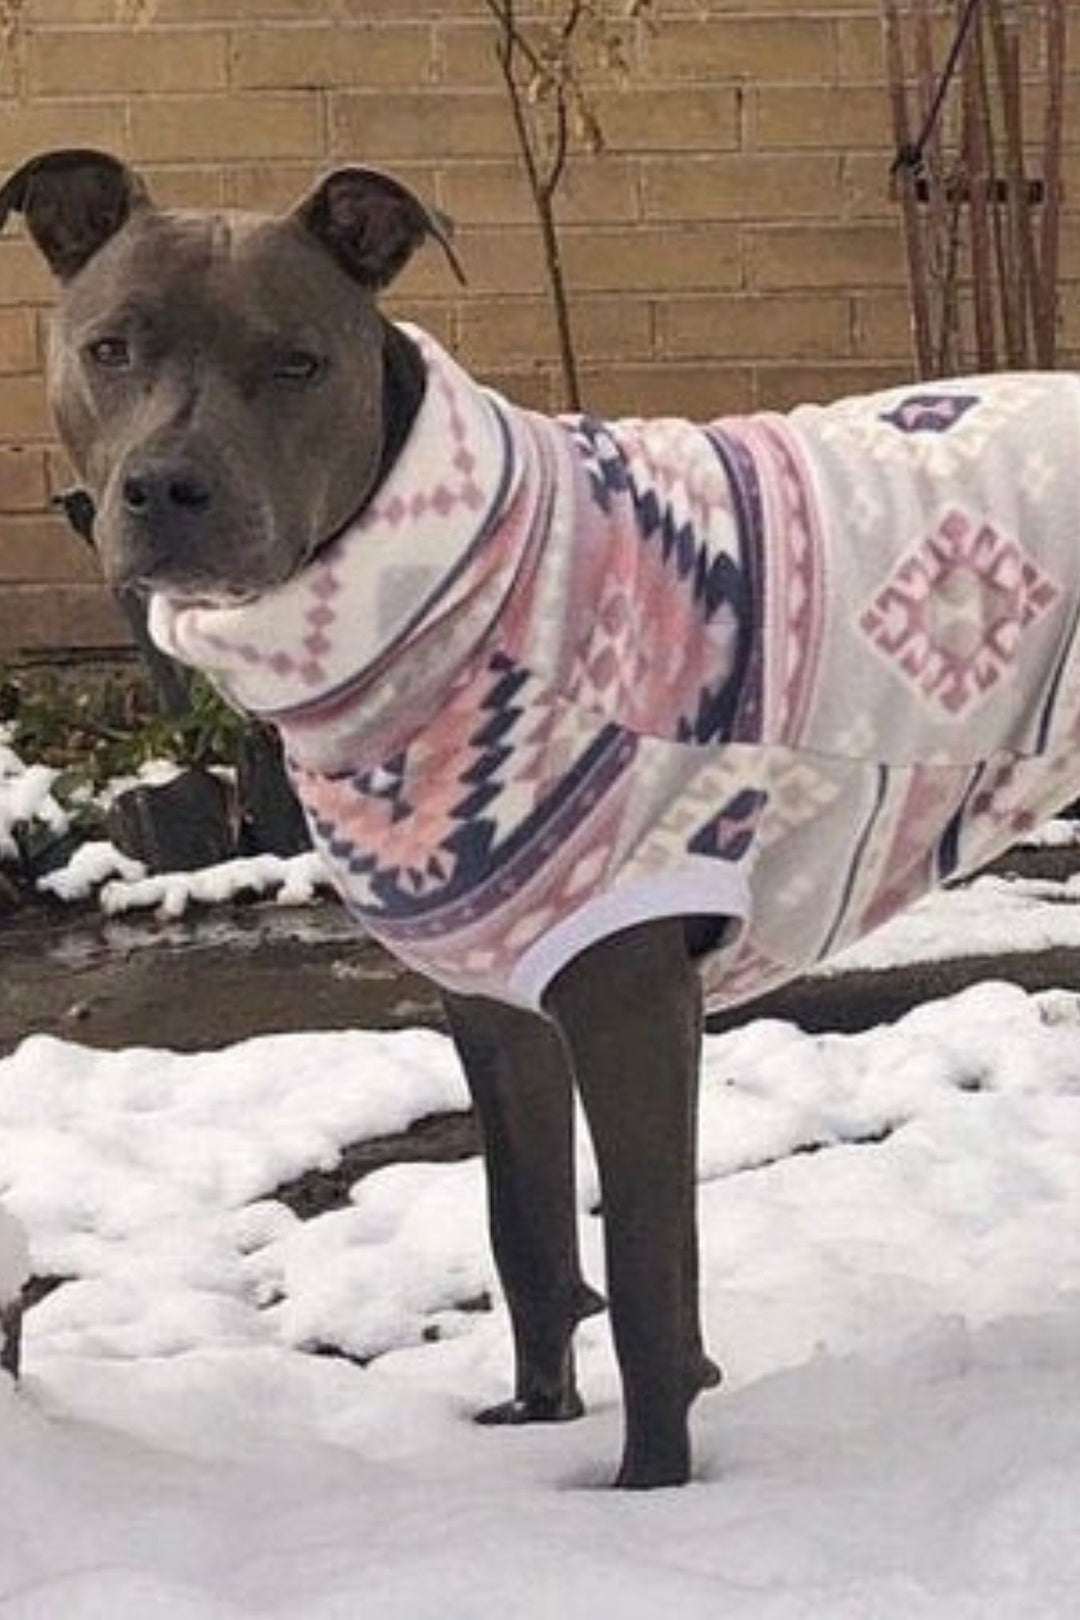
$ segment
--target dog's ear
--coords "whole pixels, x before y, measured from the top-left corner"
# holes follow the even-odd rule
[[[30,234],[55,275],[63,282],[72,279],[137,209],[150,205],[147,190],[138,176],[114,156],[89,149],[65,149],[39,155],[23,165],[0,187],[0,230],[13,210],[23,213]]]
[[[446,216],[422,203],[403,183],[376,170],[350,166],[331,173],[298,205],[293,216],[329,251],[344,270],[362,285],[378,290],[390,284],[417,249],[429,235],[441,246],[456,276],[464,285],[465,277],[451,243],[452,223]]]

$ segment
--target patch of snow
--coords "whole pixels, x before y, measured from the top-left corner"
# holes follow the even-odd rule
[[[14,1302],[30,1274],[30,1254],[28,1237],[22,1224],[0,1204],[0,1309]]]
[[[461,1308],[495,1286],[484,1235],[482,1178],[478,1164],[396,1166],[360,1182],[348,1207],[302,1223],[272,1196],[282,1178],[334,1162],[344,1144],[466,1099],[448,1041],[431,1033],[277,1036],[212,1054],[100,1053],[37,1037],[0,1063],[0,1192],[29,1230],[35,1266],[75,1276],[27,1316],[22,1393],[0,1387],[0,1612],[8,1620],[447,1620],[653,1619],[716,1620],[1072,1620],[1080,1605],[1080,1010],[1077,996],[986,984],[858,1037],[815,1036],[766,1020],[706,1041],[700,1158],[705,1317],[728,1382],[695,1408],[697,1482],[684,1490],[626,1496],[599,1490],[617,1456],[621,1417],[606,1319],[582,1324],[578,1361],[590,1415],[581,1423],[502,1432],[473,1427],[468,1412],[506,1393],[511,1353],[505,1313]],[[584,1154],[579,1195],[586,1270],[602,1281],[594,1169]],[[303,1350],[333,1345],[374,1361],[364,1368]]]
[[[13,833],[16,825],[36,820],[41,822],[59,835],[68,829],[69,817],[52,793],[52,788],[60,772],[40,764],[26,765],[7,740],[6,733],[0,737],[0,859],[9,859],[18,855]]]
[[[289,857],[266,854],[233,859],[193,872],[177,872],[130,878],[124,877],[107,882],[100,891],[100,907],[109,916],[139,909],[154,909],[164,917],[180,917],[192,903],[205,904],[223,903],[241,896],[269,896],[282,905],[306,905],[320,892],[334,888],[324,863],[313,850]]]
[[[108,810],[121,794],[139,786],[165,786],[183,773],[183,768],[174,761],[161,758],[143,761],[135,774],[113,777],[93,798],[102,810]]]
[[[147,876],[143,864],[124,855],[110,842],[103,840],[89,840],[78,847],[65,865],[46,874],[37,881],[37,889],[65,901],[78,901],[87,899],[106,881],[115,877],[127,882],[136,882]]]
[[[1069,847],[1080,845],[1080,820],[1059,818],[1053,818],[1030,831],[1017,840],[1018,847]]]
[[[815,972],[819,977],[860,970],[877,971],[915,962],[984,955],[1080,947],[1080,875],[1061,882],[983,876],[964,886],[935,891],[872,933],[822,964]]]

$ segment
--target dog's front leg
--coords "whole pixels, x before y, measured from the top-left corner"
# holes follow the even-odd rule
[[[624,1385],[626,1444],[617,1484],[639,1488],[681,1484],[690,1476],[688,1409],[698,1391],[719,1381],[718,1369],[704,1354],[699,1323],[696,1218],[696,1105],[702,1029],[701,990],[680,921],[672,920],[638,926],[588,949],[556,976],[543,1001],[563,1032],[593,1135],[601,1181],[609,1290],[615,1344]]]
[[[562,1421],[580,1416],[583,1409],[573,1372],[572,1335],[579,1320],[603,1308],[604,1300],[586,1285],[580,1270],[574,1186],[572,1085],[567,1057],[555,1026],[541,1016],[490,1000],[444,993],[444,1007],[477,1112],[485,1155],[492,1248],[511,1316],[516,1352],[515,1397],[478,1414],[478,1421],[490,1424]]]

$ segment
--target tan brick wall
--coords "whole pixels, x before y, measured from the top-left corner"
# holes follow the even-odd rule
[[[572,162],[560,208],[587,402],[598,411],[681,411],[701,415],[827,397],[901,376],[909,368],[903,250],[886,179],[891,146],[876,0],[659,0],[660,31],[638,42],[629,86],[596,92],[609,150]],[[144,167],[160,200],[179,206],[283,207],[334,162],[358,160],[391,168],[455,218],[470,287],[459,290],[436,253],[425,253],[404,276],[391,304],[450,342],[475,369],[524,401],[551,408],[559,403],[555,342],[545,297],[542,258],[480,0],[158,0],[149,26],[118,22],[119,0],[24,0],[22,38],[0,55],[0,168],[54,145],[104,145]],[[47,510],[47,496],[65,477],[50,436],[40,372],[50,281],[28,246],[11,230],[0,244],[0,659],[17,649],[109,644],[124,637],[120,619],[95,580],[87,552]],[[1080,192],[1080,26],[1073,29],[1068,152],[1071,191]],[[1080,281],[1080,206],[1072,204],[1063,252],[1068,275]],[[1070,286],[1065,301],[1065,340],[1080,353],[1080,300]]]

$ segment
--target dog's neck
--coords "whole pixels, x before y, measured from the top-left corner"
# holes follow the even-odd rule
[[[425,395],[427,380],[426,365],[415,342],[390,321],[384,321],[383,378],[383,411],[384,441],[379,467],[371,489],[366,494],[361,511],[370,503],[392,468],[408,436]]]
[[[383,447],[376,475],[358,507],[343,526],[319,545],[312,555],[317,555],[360,519],[376,497],[395,464],[408,437],[424,399],[427,383],[427,368],[416,343],[396,325],[383,318],[383,374],[382,393]]]

